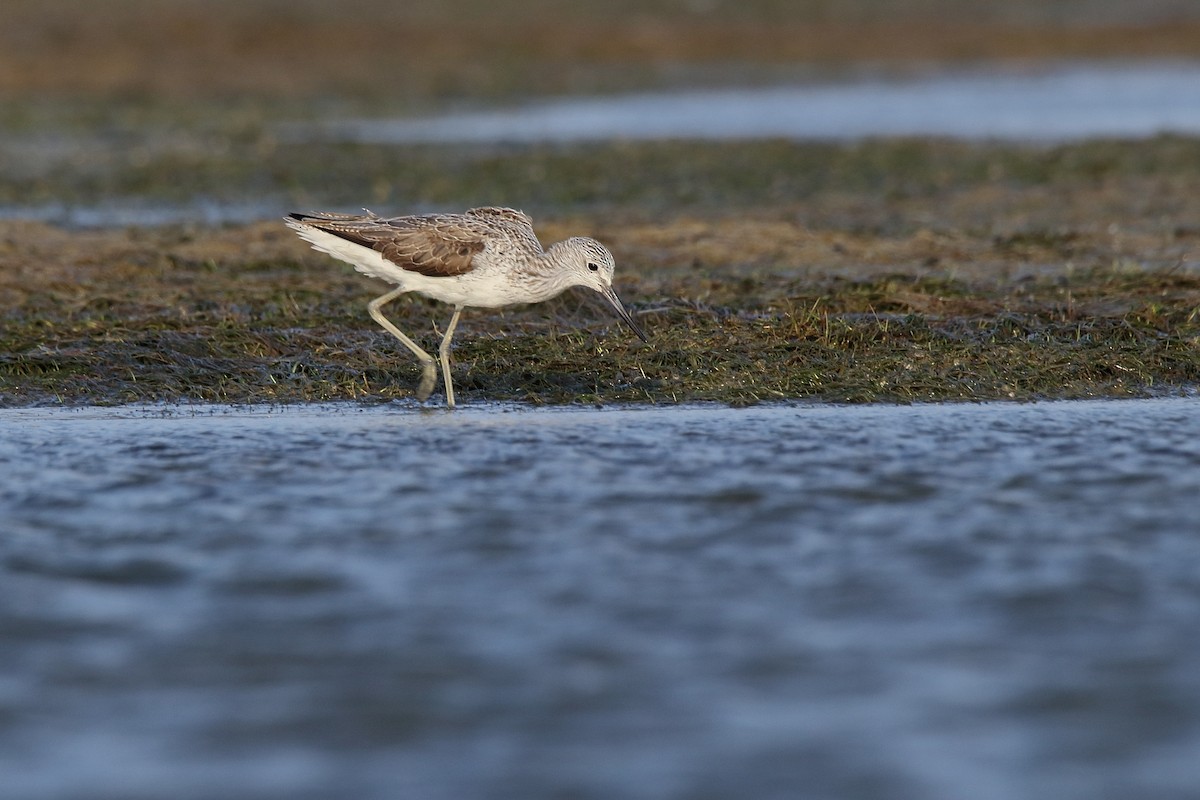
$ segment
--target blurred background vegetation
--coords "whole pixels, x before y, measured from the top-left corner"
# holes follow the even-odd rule
[[[99,100],[111,110],[162,106],[174,109],[201,101],[239,105],[246,111],[308,101],[337,105],[427,106],[471,99],[603,91],[633,87],[725,83],[793,77],[815,70],[836,70],[868,64],[894,67],[948,63],[1078,58],[1190,57],[1200,55],[1200,5],[1186,0],[1006,0],[616,0],[600,3],[571,0],[339,0],[52,0],[6,0],[0,35],[0,85],[8,123],[32,107],[70,99],[95,112]]]

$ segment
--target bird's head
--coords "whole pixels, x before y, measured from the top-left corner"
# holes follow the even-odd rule
[[[615,264],[614,258],[609,250],[599,242],[588,237],[573,237],[560,244],[564,257],[562,261],[570,272],[571,285],[583,286],[598,292],[608,300],[622,320],[627,324],[636,335],[644,341],[648,341],[646,334],[634,320],[616,294],[612,286]]]

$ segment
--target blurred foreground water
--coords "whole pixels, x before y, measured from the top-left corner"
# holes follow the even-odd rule
[[[605,408],[467,407],[453,413],[401,405],[270,408],[0,410],[0,793],[13,798],[735,798],[1188,798],[1200,781],[1200,398],[1140,401],[895,407]]]

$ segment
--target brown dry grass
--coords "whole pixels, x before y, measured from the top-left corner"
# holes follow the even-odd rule
[[[164,103],[245,95],[306,98],[331,94],[424,103],[433,98],[587,90],[635,83],[661,83],[695,68],[742,72],[750,65],[924,64],[957,60],[1197,56],[1200,51],[1200,16],[1150,7],[1134,18],[1103,0],[1072,4],[1017,2],[991,7],[940,0],[915,3],[871,2],[839,4],[769,0],[695,6],[678,2],[618,3],[548,2],[485,3],[478,0],[392,3],[382,0],[234,2],[230,0],[110,0],[101,5],[83,0],[7,0],[0,35],[0,90],[13,96],[98,95],[124,102],[157,97]]]

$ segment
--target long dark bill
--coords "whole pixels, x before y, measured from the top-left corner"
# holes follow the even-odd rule
[[[648,337],[641,327],[637,324],[628,311],[615,292],[611,287],[607,287],[600,292],[611,304],[617,312],[622,321],[644,342],[648,342]]]

